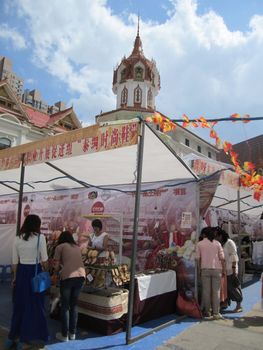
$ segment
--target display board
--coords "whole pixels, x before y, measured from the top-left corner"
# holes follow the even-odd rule
[[[135,195],[134,186],[127,185],[112,189],[108,186],[106,190],[93,188],[87,189],[76,189],[24,194],[22,212],[22,222],[29,213],[40,215],[42,222],[41,231],[49,237],[64,229],[70,229],[74,234],[75,238],[80,246],[85,246],[88,234],[92,232],[91,223],[94,217],[99,216],[103,224],[103,230],[107,231],[114,246],[116,255],[121,253],[125,262],[130,262],[133,233],[134,199]],[[194,287],[194,258],[193,251],[194,245],[189,243],[196,239],[197,212],[196,207],[196,183],[180,181],[169,181],[171,182],[144,184],[142,188],[140,215],[139,219],[136,270],[140,271],[157,267],[158,254],[161,250],[174,249],[174,257],[178,262],[178,277],[185,284]],[[11,222],[15,223],[17,204],[17,195],[0,196],[0,226],[4,227]],[[0,248],[2,243],[6,236],[0,235]]]

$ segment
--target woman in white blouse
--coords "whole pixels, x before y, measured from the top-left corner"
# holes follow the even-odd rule
[[[94,232],[92,236],[91,235],[89,245],[92,249],[96,249],[99,253],[99,256],[100,258],[105,256],[105,252],[108,248],[108,235],[107,233],[102,231],[102,227],[103,227],[101,220],[97,219],[96,219],[92,221],[92,227]]]
[[[243,310],[241,305],[243,298],[241,287],[241,284],[238,278],[238,261],[239,261],[237,252],[237,248],[235,242],[231,239],[229,237],[228,233],[221,229],[222,228],[217,228],[217,235],[218,239],[222,245],[224,251],[226,268],[227,280],[227,299],[222,306],[223,309],[228,307],[232,301],[236,301],[236,306],[233,312],[242,312]]]
[[[5,345],[7,349],[12,347],[17,339],[17,350],[23,350],[24,344],[36,340],[41,340],[45,342],[48,340],[48,333],[47,324],[44,307],[44,293],[33,293],[32,288],[32,279],[35,275],[35,271],[37,252],[38,238],[39,240],[39,262],[37,269],[38,273],[42,271],[42,265],[46,270],[48,267],[48,260],[46,242],[44,235],[40,234],[41,219],[36,215],[28,215],[25,220],[19,234],[14,239],[12,260],[14,277],[13,276],[14,297],[13,312],[9,334]]]

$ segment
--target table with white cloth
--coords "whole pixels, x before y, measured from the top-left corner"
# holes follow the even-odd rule
[[[107,335],[117,333],[126,329],[127,315],[128,310],[129,284],[126,289],[120,288],[111,288],[103,289],[91,292],[85,286],[80,294],[78,301],[79,321],[79,326],[84,329],[91,330]],[[156,273],[136,275],[135,282],[133,314],[133,325],[161,317],[165,315],[175,313],[176,295],[176,273],[171,270]],[[51,301],[59,297],[59,288],[53,286],[50,291]]]
[[[176,307],[176,275],[175,271],[171,270],[167,270],[156,273],[141,274],[136,276],[135,285],[134,303],[133,314],[133,324],[137,324],[161,317],[165,315],[175,313]]]

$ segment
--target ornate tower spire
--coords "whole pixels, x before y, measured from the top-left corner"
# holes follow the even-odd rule
[[[131,56],[136,56],[141,55],[143,56],[142,42],[141,41],[139,31],[140,27],[139,29],[140,19],[139,15],[138,13],[138,18],[137,31],[137,35],[135,39],[134,46]]]
[[[138,17],[137,30],[137,36],[139,36],[139,24],[140,20],[139,13],[138,11]]]
[[[154,60],[147,59],[143,54],[142,43],[140,36],[140,18],[138,14],[137,32],[132,53],[128,58],[124,57],[118,67],[114,70],[113,79],[113,91],[117,96],[116,109],[121,108],[144,111],[153,111],[155,108],[155,99],[160,89],[160,76]]]

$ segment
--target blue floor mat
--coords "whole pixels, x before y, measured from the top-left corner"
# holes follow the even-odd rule
[[[127,350],[133,349],[136,350],[145,349],[149,350],[154,349],[161,345],[170,338],[175,336],[199,322],[189,318],[185,318],[178,321],[178,322],[160,330],[130,345],[126,345],[124,332],[118,334],[107,336],[101,336],[99,333],[80,331],[80,340],[72,341],[65,343],[55,343],[55,333],[60,330],[60,323],[54,320],[48,319],[49,327],[51,335],[51,342],[46,347],[47,350],[100,350],[104,349]],[[242,304],[243,308],[243,312],[238,314],[231,314],[230,310],[226,310],[224,317],[230,319],[234,319],[242,317],[243,315],[251,310],[255,304],[259,302],[261,297],[261,282],[258,281],[253,284],[243,289],[243,295],[244,299]],[[9,286],[1,283],[0,288],[0,325],[8,328],[11,320],[11,311],[12,307],[11,300],[11,291]],[[157,320],[153,320],[141,325],[136,326],[132,328],[132,337],[138,336],[164,323],[175,319],[177,315],[168,315]],[[231,307],[234,308],[235,304]]]

